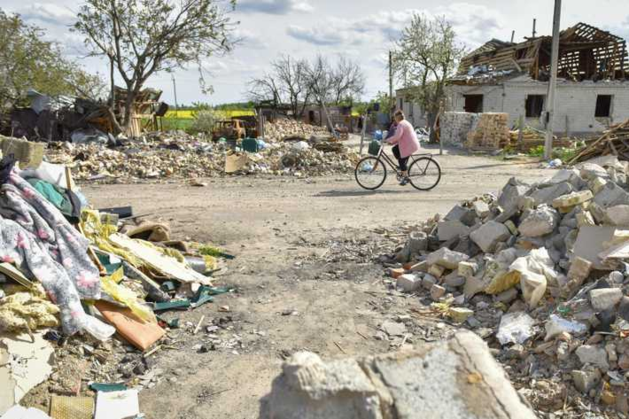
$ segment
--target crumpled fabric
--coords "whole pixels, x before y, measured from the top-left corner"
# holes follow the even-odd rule
[[[30,184],[13,171],[9,178],[9,182],[1,186],[0,193],[0,215],[17,223],[42,245],[55,261],[59,263],[82,299],[100,299],[100,278],[98,269],[88,256],[89,241],[70,225],[57,208],[40,195]]]
[[[0,332],[6,331],[13,332],[30,332],[34,331],[40,327],[57,327],[59,323],[56,315],[59,313],[59,308],[48,300],[44,291],[39,284],[32,290],[21,291],[11,294],[0,301]]]

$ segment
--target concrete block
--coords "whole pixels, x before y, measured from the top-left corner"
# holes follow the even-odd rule
[[[573,370],[571,373],[574,384],[576,388],[580,391],[585,394],[589,393],[589,391],[595,388],[599,383],[601,379],[601,372],[597,369],[592,369],[588,370]]]
[[[603,189],[604,189],[608,181],[603,178],[594,178],[588,182],[588,186],[592,192],[592,193],[596,195],[597,194]]]
[[[577,225],[579,228],[585,226],[592,226],[596,225],[596,224],[592,215],[589,211],[583,211],[577,214],[576,213],[576,217]]]
[[[434,284],[431,288],[430,293],[432,300],[437,301],[439,301],[446,293],[446,289],[440,285]]]
[[[425,251],[428,247],[428,238],[427,234],[422,231],[414,231],[409,234],[409,237],[403,249],[396,255],[396,259],[398,262],[405,263],[409,261],[413,255],[419,254],[421,251]]]
[[[465,277],[460,276],[457,271],[453,271],[453,272],[445,276],[443,283],[445,285],[454,288],[460,287],[464,285],[466,281]]]
[[[554,184],[565,182],[569,183],[577,190],[582,189],[587,183],[581,178],[579,170],[574,168],[572,169],[563,169],[558,171],[547,183]]]
[[[396,283],[396,287],[403,290],[405,292],[413,292],[418,289],[421,285],[421,279],[419,276],[411,274],[405,274],[398,277]]]
[[[442,266],[438,265],[431,265],[428,270],[428,273],[438,279],[442,277],[444,274],[446,269]]]
[[[425,261],[421,261],[411,266],[410,271],[411,272],[427,272],[429,267],[429,264]]]
[[[577,356],[582,364],[589,364],[607,371],[609,368],[608,360],[606,351],[602,346],[594,345],[583,345],[577,348],[575,352]]]
[[[603,288],[599,289],[594,289],[589,292],[590,302],[593,308],[598,312],[608,310],[616,306],[620,301],[623,297],[623,291],[619,288]]]
[[[480,201],[475,201],[473,204],[473,208],[477,215],[479,217],[483,218],[490,214],[490,208],[489,206],[486,202],[478,200]]]
[[[556,211],[546,205],[540,205],[537,210],[529,211],[528,213],[519,225],[518,230],[523,237],[540,237],[553,232],[559,223],[560,217]]]
[[[565,182],[557,184],[538,188],[529,196],[535,200],[535,205],[547,204],[551,204],[553,200],[559,197],[571,193],[574,189],[570,183]]]
[[[535,419],[535,415],[512,386],[504,372],[493,358],[486,344],[472,332],[459,332],[450,340],[420,347],[417,351],[398,352],[381,355],[324,362],[318,355],[300,351],[284,363],[281,374],[273,381],[271,392],[261,400],[259,418],[264,419],[418,419],[422,418],[443,419],[481,418],[486,419]]]
[[[445,221],[459,221],[465,225],[469,227],[473,226],[475,224],[477,216],[474,210],[464,207],[460,205],[457,205],[450,210],[450,211],[444,218]]]
[[[604,168],[597,164],[589,162],[585,162],[580,164],[576,167],[579,171],[582,178],[586,180],[591,180],[597,178],[609,178],[609,174]]]
[[[427,290],[430,290],[438,281],[435,277],[429,274],[425,274],[421,282],[422,287]]]
[[[493,252],[497,243],[507,241],[511,236],[511,235],[507,227],[503,224],[493,221],[489,221],[471,233],[470,236],[473,242],[477,244],[485,253],[489,253]]]
[[[460,262],[457,269],[460,276],[467,278],[475,275],[478,269],[478,264],[474,262],[464,261],[466,262]]]
[[[450,240],[453,238],[458,237],[465,236],[469,234],[472,229],[468,226],[467,226],[460,221],[442,221],[438,223],[437,233],[439,240],[443,242]]]
[[[449,309],[448,314],[452,321],[456,323],[463,323],[472,316],[474,315],[474,311],[470,309],[461,307],[454,307]]]
[[[593,193],[589,190],[585,190],[583,191],[575,192],[565,195],[559,197],[553,200],[552,204],[554,208],[564,211],[568,210],[575,206],[582,204],[589,201],[593,199]]]
[[[629,226],[629,205],[617,205],[607,208],[605,213],[606,223],[617,226]]]
[[[396,279],[402,275],[403,275],[407,272],[402,268],[391,268],[388,270],[389,276],[390,276],[395,279]]]
[[[449,249],[444,247],[432,253],[428,256],[426,260],[429,265],[438,265],[452,270],[457,269],[460,263],[468,260],[470,258],[466,254],[455,252]]]

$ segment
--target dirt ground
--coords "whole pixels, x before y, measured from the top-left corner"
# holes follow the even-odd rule
[[[258,416],[260,399],[270,391],[273,378],[279,373],[283,358],[298,350],[307,349],[327,358],[347,355],[380,353],[390,350],[390,341],[378,339],[377,329],[383,320],[409,314],[412,307],[421,304],[417,299],[386,292],[382,267],[372,260],[389,245],[381,230],[408,225],[449,210],[458,201],[489,192],[496,192],[513,176],[533,182],[553,174],[531,163],[502,161],[496,158],[445,155],[436,157],[443,167],[442,183],[432,192],[417,192],[409,186],[399,187],[392,178],[379,192],[369,193],[361,190],[350,176],[306,179],[240,177],[208,180],[208,186],[203,188],[174,184],[84,186],[84,191],[96,207],[133,206],[135,214],[151,214],[149,218],[169,221],[175,237],[214,243],[231,250],[238,258],[227,263],[228,270],[215,282],[238,286],[238,293],[216,297],[215,302],[190,312],[169,314],[195,326],[204,315],[203,329],[196,335],[184,330],[172,331],[170,346],[154,354],[162,379],[156,386],[141,392],[141,408],[148,418],[254,418]],[[446,325],[417,320],[413,323],[411,344],[433,340]],[[204,327],[215,323],[220,318],[229,326],[216,332],[223,343],[212,350],[198,349],[210,339]],[[228,306],[229,312],[220,311],[222,306]],[[354,248],[367,249],[356,254]]]

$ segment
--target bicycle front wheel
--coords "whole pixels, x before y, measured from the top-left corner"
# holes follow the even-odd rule
[[[438,163],[431,158],[423,157],[414,161],[409,168],[408,174],[410,182],[414,188],[423,191],[428,191],[436,187],[440,181],[441,177],[441,169]]]
[[[355,169],[355,178],[357,182],[363,189],[370,190],[376,190],[384,184],[387,176],[387,169],[384,163],[379,158],[371,156],[367,156],[359,161]]]

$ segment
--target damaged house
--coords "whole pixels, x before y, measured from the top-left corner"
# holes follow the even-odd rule
[[[556,133],[572,135],[598,132],[629,118],[629,81],[627,77],[628,58],[626,41],[622,38],[584,23],[580,23],[561,32],[560,39],[556,112],[553,129]],[[521,116],[527,125],[536,128],[544,128],[543,118],[550,74],[552,36],[532,37],[521,43],[514,43],[491,40],[462,59],[457,75],[449,80],[447,90],[449,111],[478,113],[487,112],[500,112],[509,114],[509,126],[515,126]]]

